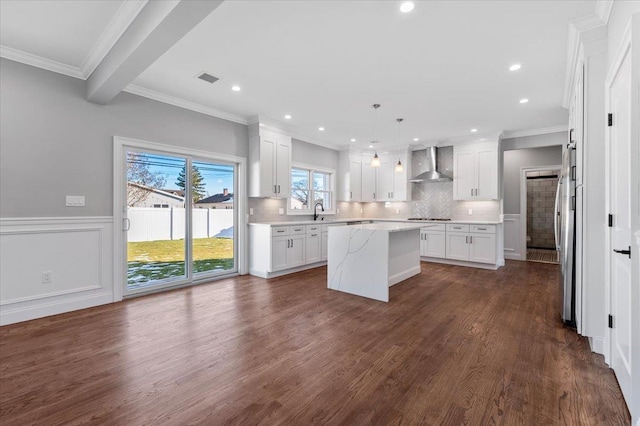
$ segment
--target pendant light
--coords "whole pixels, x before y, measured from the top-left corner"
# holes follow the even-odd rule
[[[402,173],[404,170],[403,166],[399,157],[398,163],[395,166],[395,173]],[[400,141],[400,125],[403,120],[402,118],[397,118],[396,120],[398,123],[398,136],[397,140],[399,144]]]
[[[374,109],[374,132],[373,130],[374,137],[373,141],[370,143],[374,144],[378,143],[376,136],[377,114],[377,110],[380,106],[380,104],[373,104],[372,106]],[[380,160],[377,153],[377,148],[374,153],[374,157],[372,159],[371,163],[371,167],[378,168],[381,166]]]

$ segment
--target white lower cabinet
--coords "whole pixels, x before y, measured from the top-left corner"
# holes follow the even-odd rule
[[[328,231],[323,231],[321,234],[321,261],[327,261],[328,257]]]
[[[452,224],[447,225],[446,240],[446,259],[495,264],[496,262],[496,229],[495,225],[483,225]]]
[[[447,232],[446,251],[446,258],[448,259],[468,261],[469,259],[469,233]]]
[[[272,255],[271,270],[272,272],[304,265],[306,263],[305,254],[305,234],[295,234],[291,235],[272,237],[271,251]]]
[[[305,241],[306,249],[306,264],[314,263],[321,261],[321,231],[315,231],[306,235],[306,243]]]
[[[442,258],[446,257],[446,231],[437,231],[425,229],[421,229],[420,238],[421,238],[420,245],[420,255],[427,257]]]

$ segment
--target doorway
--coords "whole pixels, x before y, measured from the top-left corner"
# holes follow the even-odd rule
[[[115,150],[114,211],[121,212],[122,232],[116,232],[116,250],[122,281],[121,287],[123,296],[130,296],[209,281],[216,278],[238,274],[241,268],[241,242],[245,234],[238,225],[243,207],[238,193],[242,160],[234,163],[234,158],[181,148],[116,138]]]
[[[556,206],[556,195],[560,173],[558,169],[529,170],[525,172],[526,184],[526,261],[549,263],[558,263],[558,254],[556,250],[555,222]]]

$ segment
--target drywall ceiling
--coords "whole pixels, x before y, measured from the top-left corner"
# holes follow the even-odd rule
[[[467,136],[473,127],[479,135],[566,125],[568,112],[561,107],[565,72],[569,21],[595,12],[596,1],[417,1],[413,13],[400,14],[398,1],[226,1],[133,81],[131,91],[154,93],[156,97],[184,101],[203,110],[223,111],[245,119],[258,115],[282,121],[295,127],[298,138],[339,146],[350,144],[362,148],[373,138],[373,103],[380,103],[377,138],[383,146],[405,145],[417,138],[424,144]],[[79,68],[123,3],[119,1],[2,1],[1,45]],[[194,77],[204,70],[220,79],[211,85]],[[396,120],[399,116],[405,119],[398,140]],[[522,70],[512,73],[507,68],[514,63],[522,63]],[[242,87],[238,93],[231,90],[233,84]],[[526,104],[518,103],[523,97],[531,100]],[[284,120],[284,114],[291,114],[292,120]]]
[[[120,0],[99,0],[85,1],[69,0],[65,1],[49,0],[36,1],[32,0],[1,0],[0,5],[0,41],[3,46],[70,66],[79,69],[106,28],[124,2]]]

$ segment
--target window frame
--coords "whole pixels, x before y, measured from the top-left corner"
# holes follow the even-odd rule
[[[336,182],[337,174],[336,170],[302,163],[292,162],[289,174],[291,175],[293,169],[301,169],[309,172],[310,195],[310,199],[315,199],[314,195],[315,191],[312,184],[313,178],[313,173],[317,172],[329,174],[329,193],[331,197],[331,201],[332,209],[326,209],[326,207],[324,212],[319,212],[323,215],[336,215]],[[287,198],[286,209],[288,215],[313,215],[313,208],[309,209],[291,209],[291,196]],[[293,193],[292,188],[289,188],[290,192]]]

